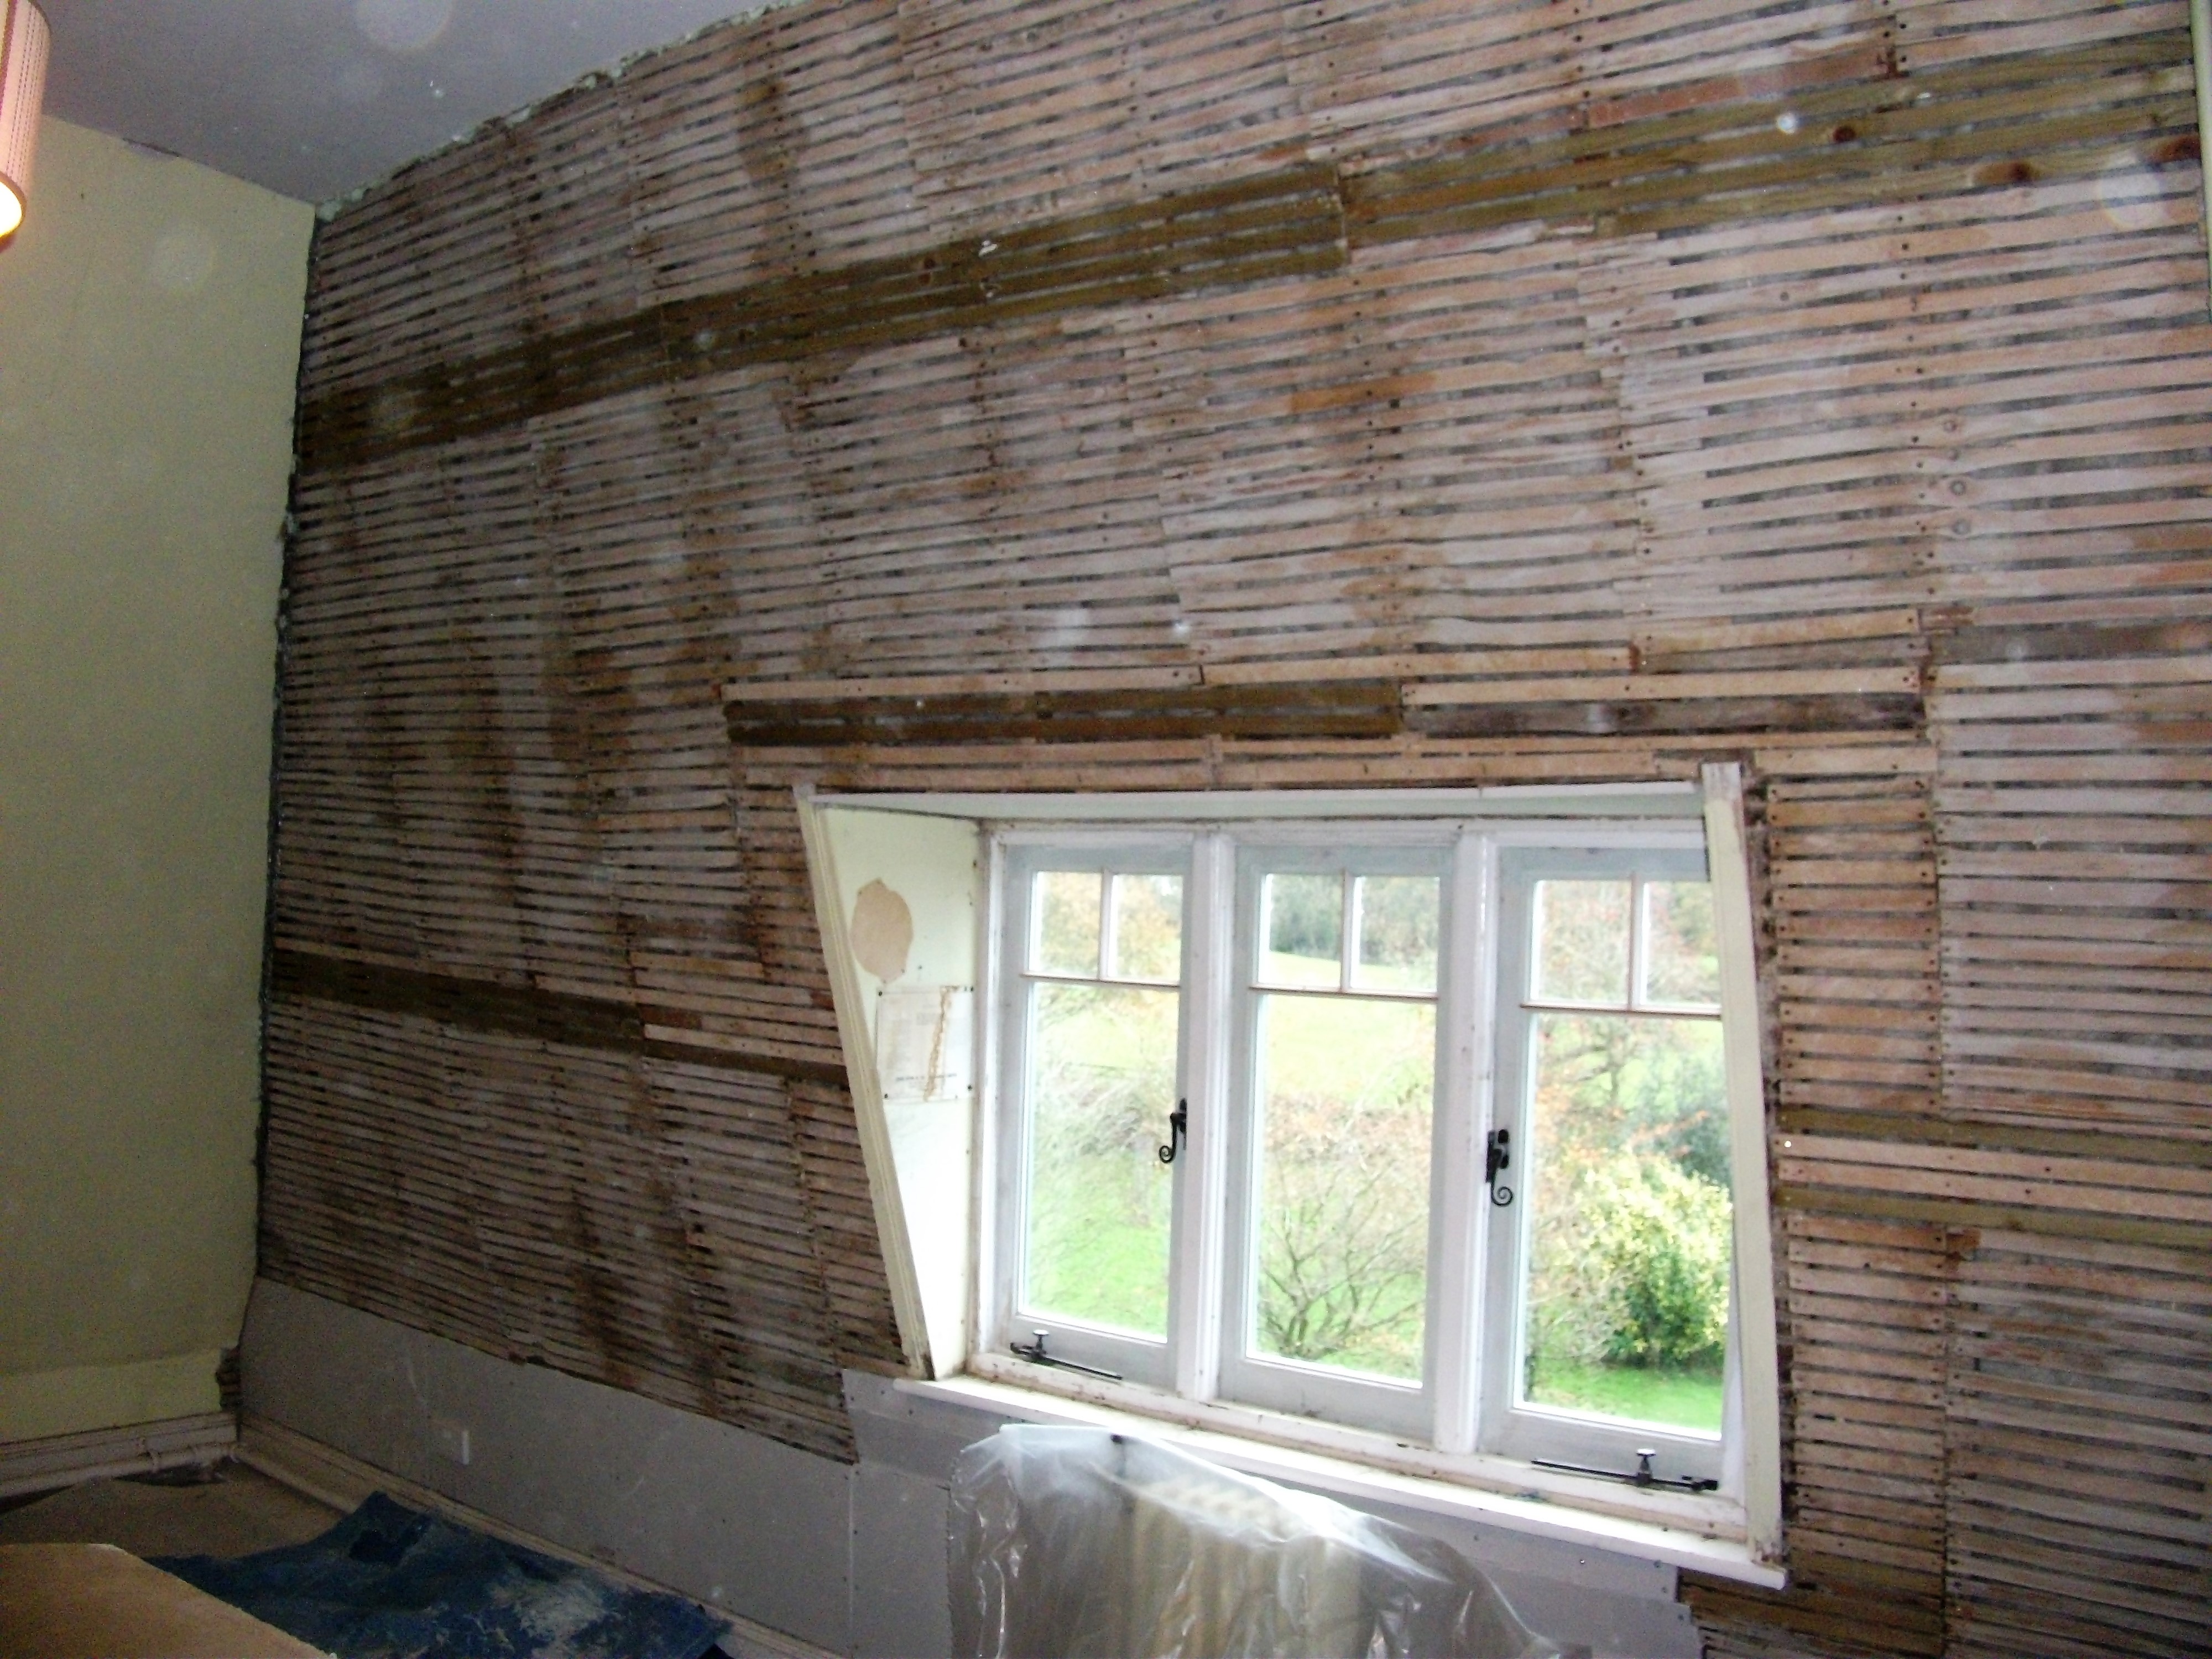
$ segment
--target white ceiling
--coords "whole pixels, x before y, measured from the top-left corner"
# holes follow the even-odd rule
[[[729,15],[761,9],[759,0],[38,0],[54,36],[46,106],[51,115],[176,154],[295,198],[319,203],[342,196],[444,144],[483,120],[524,107],[598,69],[681,38]]]

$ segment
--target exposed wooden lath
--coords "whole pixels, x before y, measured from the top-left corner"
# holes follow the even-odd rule
[[[695,295],[382,380],[303,404],[299,442],[308,466],[332,466],[489,430],[635,390],[756,365],[847,354],[1047,316],[1342,270],[1356,249],[1393,242],[1540,224],[1587,224],[1602,234],[1630,235],[2105,172],[2120,157],[2156,164],[2188,158],[2195,104],[2185,40],[2154,33],[2080,47],[2027,53],[1926,74],[1726,102],[1557,136],[1489,129],[1454,137],[1446,155],[1417,161],[1368,155],[1356,173],[1311,164],[1035,223],[1013,223],[908,254],[799,270],[714,295]]]
[[[899,1363],[803,868],[791,789],[1198,790],[1690,778],[1706,757],[1747,763],[1771,1017],[1791,1590],[1692,1589],[1716,1654],[2167,1654],[2203,1649],[2204,1268],[2212,1247],[2204,1031],[2212,1005],[2211,338],[2182,7],[2060,0],[1467,7],[1461,0],[975,4],[817,1],[704,36],[422,163],[335,217],[317,247],[287,609],[264,1269],[359,1307],[850,1456],[838,1371]]]
[[[1946,1376],[1950,1421],[1946,1446],[1951,1638],[1960,1654],[2082,1653],[2160,1656],[2202,1652],[2212,1646],[2212,1605],[2205,1593],[2208,1528],[2203,1497],[2212,1378],[2212,1256],[2203,1249],[2151,1249],[2117,1243],[2069,1241],[1990,1230],[1972,1239],[1958,1267]]]
[[[568,1043],[589,1049],[831,1083],[844,1081],[843,1066],[801,1054],[787,1056],[755,1047],[735,1055],[697,1041],[690,1030],[687,1012],[679,1006],[660,1006],[645,1000],[589,997],[546,988],[534,982],[506,984],[447,973],[431,973],[281,947],[273,953],[270,988],[279,997],[307,999],[417,1018],[441,1026]]]
[[[1419,732],[1437,736],[1916,729],[1922,720],[1919,670],[1911,665],[1862,667],[1468,678],[1414,658],[1395,666],[1339,659],[1333,677],[1311,683],[1273,676],[1213,684],[1202,670],[1186,685],[1164,687],[1091,671],[1075,676],[1085,684],[1063,689],[1060,676],[996,677],[1017,682],[1006,690],[975,690],[975,677],[906,678],[890,693],[861,680],[797,684],[737,682],[726,693],[732,741],[750,748],[969,740],[1131,741],[1182,737],[1339,738]]]

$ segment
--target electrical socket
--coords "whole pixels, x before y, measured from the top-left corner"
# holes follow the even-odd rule
[[[468,1466],[471,1460],[471,1431],[467,1425],[445,1419],[434,1417],[430,1421],[434,1450],[441,1459],[458,1465]]]

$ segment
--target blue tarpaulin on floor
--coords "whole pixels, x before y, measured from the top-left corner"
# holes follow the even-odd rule
[[[700,1659],[714,1646],[722,1626],[695,1605],[678,1596],[630,1589],[586,1569],[406,1508],[379,1492],[324,1535],[307,1543],[238,1558],[194,1556],[159,1559],[154,1565],[303,1640],[349,1659]]]

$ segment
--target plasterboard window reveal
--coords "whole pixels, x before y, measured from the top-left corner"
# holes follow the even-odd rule
[[[1545,816],[1401,817],[1357,793],[1333,799],[1328,817],[1174,816],[1164,797],[1148,822],[1116,798],[1092,817],[992,824],[980,908],[983,1008],[969,1370],[991,1379],[1251,1432],[1434,1473],[1747,1535],[1763,1559],[1778,1547],[1763,1112],[1749,963],[1748,896],[1731,769],[1716,768],[1703,826],[1678,803],[1639,818],[1609,795],[1562,796]],[[882,1070],[939,1073],[947,1023],[917,994],[912,1013],[882,1006]]]

